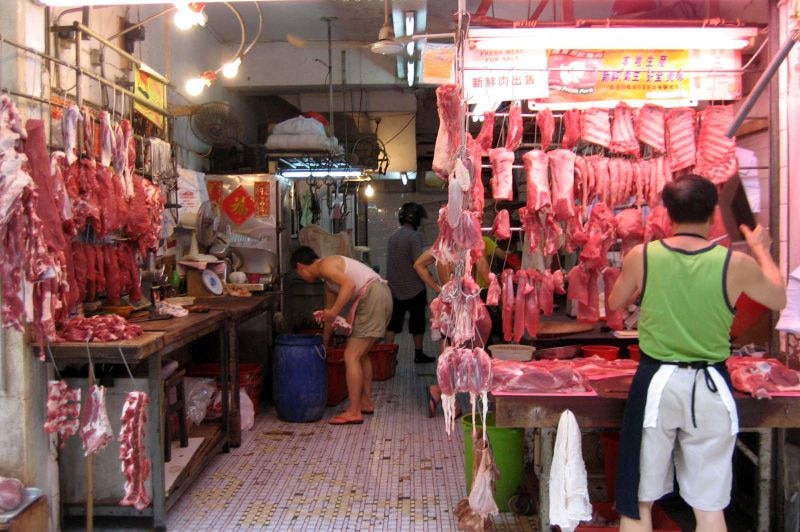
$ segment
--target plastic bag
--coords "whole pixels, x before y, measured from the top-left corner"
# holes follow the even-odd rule
[[[213,379],[184,377],[184,386],[186,401],[186,414],[188,419],[197,426],[205,419],[207,410],[212,397],[216,390],[216,386]]]
[[[240,407],[241,429],[243,431],[250,430],[254,425],[255,409],[252,401],[244,389],[240,388],[239,394],[240,398]]]

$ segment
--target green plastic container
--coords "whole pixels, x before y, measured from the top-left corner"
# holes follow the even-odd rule
[[[524,462],[524,430],[520,428],[502,428],[496,427],[494,413],[488,413],[486,427],[490,444],[500,476],[496,483],[495,490],[495,501],[500,512],[509,512],[508,502],[511,497],[517,493],[518,489],[523,482]],[[461,419],[464,437],[464,446],[465,452],[464,467],[468,494],[472,486],[473,450],[472,431],[473,427],[472,414],[466,414]],[[480,414],[478,415],[478,431],[482,430]]]

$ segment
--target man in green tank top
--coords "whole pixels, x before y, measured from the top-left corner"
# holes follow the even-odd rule
[[[686,175],[666,184],[661,195],[673,225],[673,236],[635,247],[624,257],[622,271],[608,299],[611,309],[620,309],[639,299],[641,306],[639,329],[641,362],[632,383],[624,417],[617,477],[616,506],[622,516],[620,531],[652,531],[651,510],[654,501],[673,490],[673,470],[683,499],[694,509],[698,531],[726,531],[723,509],[729,504],[731,485],[731,459],[739,424],[725,363],[730,353],[730,329],[737,300],[742,293],[776,311],[786,304],[785,282],[770,254],[771,239],[763,227],[740,227],[750,249],[750,255],[716,245],[707,241],[718,199],[716,186],[702,176]]]

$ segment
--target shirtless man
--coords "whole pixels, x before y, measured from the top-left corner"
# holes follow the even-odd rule
[[[740,227],[753,256],[716,245],[707,241],[718,199],[715,185],[701,176],[685,175],[666,185],[661,196],[673,224],[674,236],[635,247],[625,256],[621,273],[609,297],[609,307],[620,310],[638,298],[641,302],[639,328],[640,364],[631,386],[624,416],[616,484],[616,509],[621,515],[621,532],[652,531],[651,510],[654,501],[673,490],[673,469],[677,478],[681,496],[693,509],[699,532],[721,532],[727,530],[723,510],[729,504],[732,478],[732,456],[738,429],[738,417],[725,361],[730,355],[729,335],[736,301],[742,293],[771,309],[781,309],[786,303],[785,281],[770,254],[770,236],[760,225],[751,231],[745,226]]]
[[[291,254],[290,263],[304,281],[312,283],[320,279],[324,281],[325,307],[323,311],[323,344],[328,347],[333,330],[332,323],[349,304],[350,309],[347,319],[352,329],[345,346],[344,357],[346,369],[346,378],[349,400],[347,409],[329,420],[330,425],[363,424],[363,414],[373,414],[374,408],[371,393],[372,369],[369,351],[377,339],[382,338],[392,312],[392,297],[386,282],[371,268],[351,258],[335,255],[319,258],[313,250],[306,246],[301,246]]]

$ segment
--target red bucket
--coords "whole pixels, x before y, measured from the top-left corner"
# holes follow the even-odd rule
[[[640,359],[640,351],[639,346],[638,344],[635,344],[627,346],[628,353],[631,360],[639,361]]]
[[[614,360],[618,358],[619,347],[606,345],[584,345],[582,348],[583,357],[590,357],[596,355],[607,360]]]

